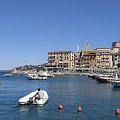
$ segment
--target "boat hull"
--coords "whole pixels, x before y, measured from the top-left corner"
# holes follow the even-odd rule
[[[43,98],[39,100],[34,100],[36,101],[32,100],[34,101],[30,101],[30,97],[31,98],[39,91],[37,90],[33,92],[32,92],[29,94],[19,99],[19,101],[18,101],[20,105],[23,105],[34,104],[42,106],[47,102],[49,97],[46,91],[42,90],[40,91],[43,92],[44,96]]]
[[[46,80],[48,78],[44,76],[45,77],[32,77],[28,76],[28,78],[27,76],[28,80]]]
[[[120,81],[111,81],[111,84],[114,86],[112,87],[119,88],[120,88]]]
[[[110,79],[99,78],[98,80],[97,78],[98,83],[109,83],[110,81]]]

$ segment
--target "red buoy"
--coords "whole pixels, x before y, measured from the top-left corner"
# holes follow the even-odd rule
[[[63,106],[61,104],[58,106],[59,110],[62,110],[63,108]]]
[[[115,111],[116,114],[120,114],[120,108],[117,108]]]
[[[82,111],[82,107],[78,106],[77,111],[80,112]]]

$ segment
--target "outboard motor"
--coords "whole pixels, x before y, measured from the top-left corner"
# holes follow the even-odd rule
[[[32,104],[33,102],[33,98],[31,96],[27,102],[27,104]]]

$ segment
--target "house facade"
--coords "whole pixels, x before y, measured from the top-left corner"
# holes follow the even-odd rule
[[[51,51],[53,52],[48,52],[48,64],[49,66],[63,69],[66,68],[66,69],[70,69],[74,68],[75,54],[74,52],[70,51]]]
[[[110,48],[96,48],[97,53],[96,56],[96,67],[99,68],[112,68],[113,65],[112,60],[112,49]]]
[[[70,51],[56,51],[48,52],[48,64],[50,67],[54,67],[64,69],[82,68],[111,68],[120,66],[120,42],[113,42],[112,44],[112,48],[101,48],[91,49],[90,44],[91,43],[87,40],[85,49],[81,50],[80,50],[79,46],[78,46],[76,55],[74,52]]]

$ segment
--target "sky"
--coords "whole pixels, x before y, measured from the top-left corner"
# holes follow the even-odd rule
[[[77,47],[79,44],[80,49],[84,49],[86,41],[89,40],[91,48],[96,49],[94,48],[105,47],[111,48],[112,42],[120,40],[120,0],[0,0],[0,70],[6,70],[11,69],[15,67],[26,65],[37,65],[42,64],[47,62],[48,52],[58,50],[68,50],[72,51],[76,53],[77,51]]]

